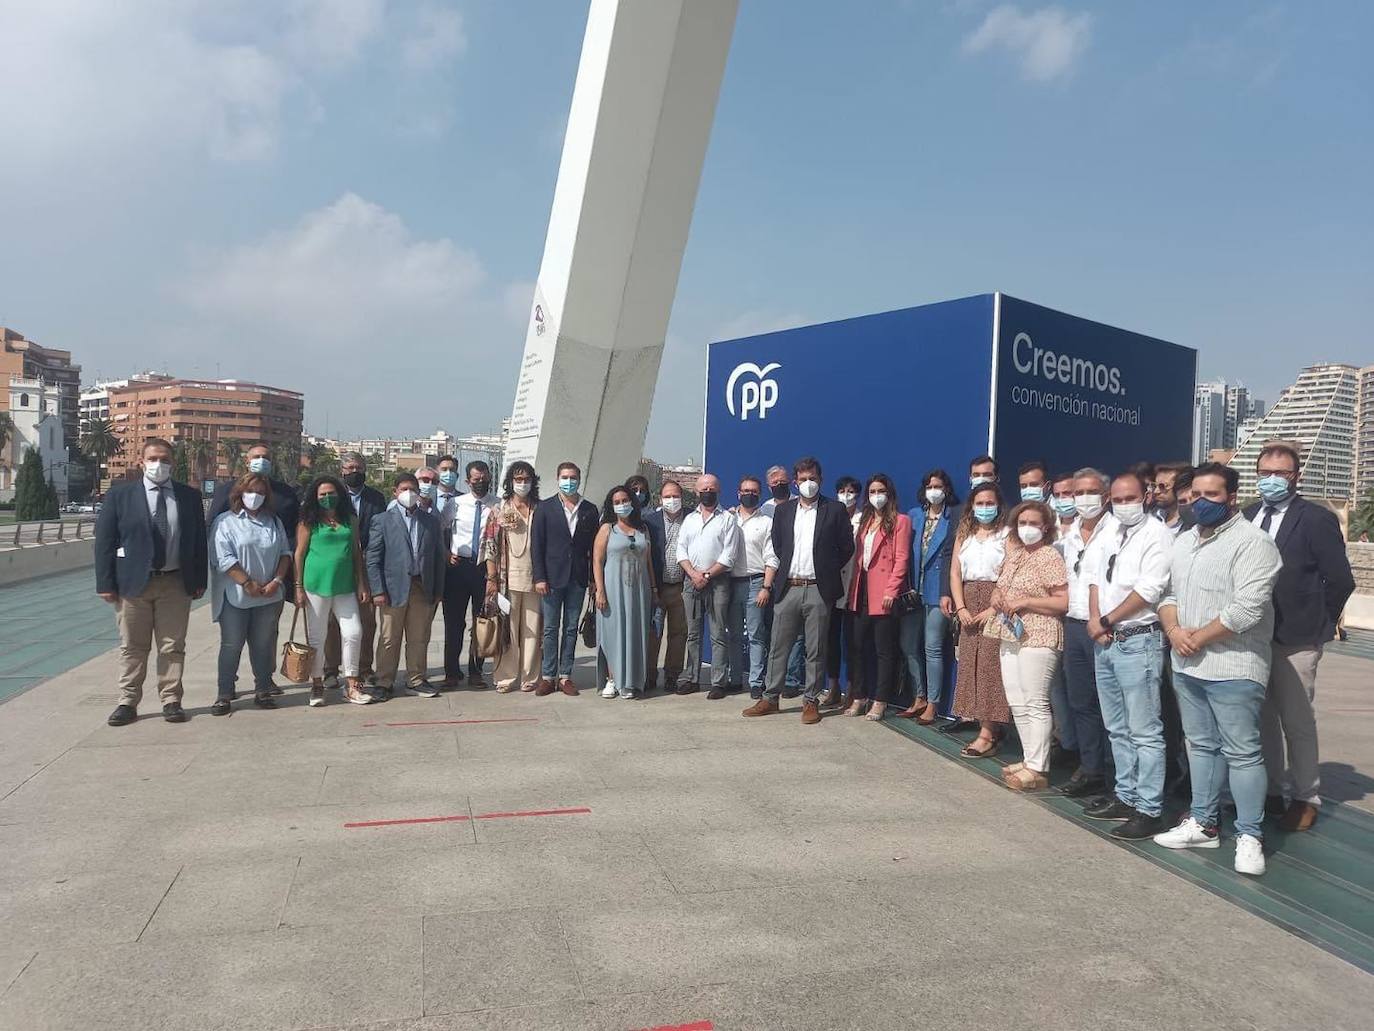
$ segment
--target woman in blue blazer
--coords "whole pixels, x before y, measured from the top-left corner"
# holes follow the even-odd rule
[[[924,475],[918,498],[920,504],[909,512],[913,531],[911,573],[913,588],[920,602],[902,616],[901,644],[913,690],[914,704],[899,715],[926,725],[934,723],[940,707],[944,685],[948,619],[940,606],[941,583],[951,556],[956,526],[950,515],[958,504],[951,478],[943,469],[936,468]]]

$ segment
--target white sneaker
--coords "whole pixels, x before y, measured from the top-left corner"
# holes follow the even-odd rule
[[[1196,819],[1189,815],[1171,830],[1154,836],[1153,840],[1156,844],[1169,849],[1184,849],[1191,848],[1214,849],[1219,847],[1219,835],[1217,830],[1204,828]]]
[[[328,689],[337,689],[343,686],[342,679],[336,674],[329,674],[323,678],[323,686]]]
[[[599,694],[603,698],[609,699],[618,697],[618,692],[613,681],[609,681]]]
[[[1252,835],[1244,834],[1237,837],[1234,865],[1236,872],[1253,876],[1259,876],[1264,874],[1266,870],[1266,863],[1260,839]]]
[[[312,686],[308,704],[311,707],[317,707],[325,705],[324,687],[320,686]]]

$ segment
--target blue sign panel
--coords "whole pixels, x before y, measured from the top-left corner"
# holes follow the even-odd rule
[[[883,471],[893,477],[903,509],[914,506],[922,475],[932,467],[946,467],[958,487],[966,481],[966,462],[987,448],[990,416],[993,295],[980,296],[717,343],[710,346],[707,381],[705,469],[720,476],[724,502],[734,504],[738,478],[746,473],[761,476],[773,464],[789,467],[799,456],[814,455],[823,463],[825,493],[831,495],[838,475],[866,476]]]
[[[1031,459],[1046,459],[1053,474],[1093,465],[1112,475],[1139,461],[1186,461],[1190,454],[1196,355],[1195,350],[1065,314],[1002,294],[998,336],[994,451],[1003,473],[1003,487],[1016,497],[1016,469]]]

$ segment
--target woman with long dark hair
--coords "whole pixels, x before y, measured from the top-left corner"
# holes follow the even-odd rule
[[[854,571],[849,587],[847,607],[853,614],[853,644],[850,667],[850,705],[844,715],[854,717],[861,716],[868,705],[868,719],[880,722],[888,705],[898,695],[900,671],[899,618],[893,609],[897,599],[905,592],[912,545],[912,526],[909,517],[899,511],[896,487],[886,473],[877,473],[869,478],[859,519],[855,548]],[[870,660],[876,670],[876,681],[869,683]]]
[[[608,492],[602,510],[602,523],[594,543],[592,568],[595,584],[598,648],[608,664],[610,680],[601,693],[604,698],[633,698],[641,694],[647,676],[649,628],[656,600],[657,586],[654,579],[649,536],[639,508],[631,491],[622,484]]]
[[[913,718],[923,725],[932,725],[937,717],[943,693],[949,618],[941,606],[941,586],[951,558],[956,528],[951,513],[959,503],[951,478],[944,469],[937,468],[925,473],[917,506],[908,512],[913,528],[912,590],[920,600],[901,617],[901,643],[913,695],[913,706],[899,714],[905,718]]]
[[[538,685],[542,655],[542,619],[539,597],[534,588],[530,545],[532,516],[539,499],[539,478],[531,463],[515,460],[506,470],[503,481],[502,500],[486,523],[479,556],[486,569],[486,604],[494,605],[498,590],[510,603],[510,642],[497,661],[493,677],[498,693],[509,693],[515,690],[532,693]]]
[[[307,489],[296,533],[295,564],[300,573],[296,591],[296,605],[305,609],[308,642],[315,650],[309,706],[323,706],[325,699],[323,680],[324,646],[331,612],[339,625],[341,641],[341,672],[345,678],[344,699],[355,704],[368,704],[376,699],[361,689],[357,675],[363,625],[358,606],[370,603],[363,558],[363,546],[358,537],[357,520],[347,489],[336,477],[325,475],[316,478]]]
[[[961,631],[958,653],[958,670],[953,710],[957,716],[980,722],[980,735],[961,752],[967,757],[978,758],[996,754],[1004,727],[1012,721],[1002,682],[998,640],[982,633],[988,621],[996,616],[993,597],[1005,557],[1007,536],[1006,513],[1001,491],[995,483],[984,482],[973,488],[956,532],[950,576],[951,593]]]

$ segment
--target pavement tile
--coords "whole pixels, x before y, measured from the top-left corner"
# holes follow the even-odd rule
[[[177,867],[167,865],[130,872],[122,868],[57,876],[11,877],[0,883],[0,913],[5,913],[4,936],[7,945],[45,949],[135,942],[176,876]]]
[[[556,911],[547,907],[426,917],[424,924],[424,1013],[429,1014],[520,1006],[529,1007],[565,1001],[582,1002],[579,982]]]
[[[146,942],[166,938],[275,930],[299,861],[294,857],[282,857],[236,864],[194,863],[184,866],[139,940]]]

